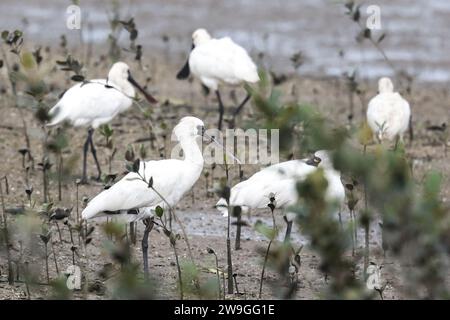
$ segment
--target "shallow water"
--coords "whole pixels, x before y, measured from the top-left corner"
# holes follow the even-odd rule
[[[177,212],[186,229],[186,232],[190,235],[219,237],[226,238],[227,232],[227,218],[216,211],[205,212],[203,211],[192,211],[189,210]],[[261,213],[248,217],[243,215],[243,219],[249,226],[243,226],[241,230],[241,239],[258,240],[258,241],[267,240],[264,236],[257,232],[253,227],[258,220],[263,221],[267,226],[272,226],[272,219],[269,213],[265,214]],[[382,242],[381,230],[378,221],[371,223],[370,234],[370,245],[374,247],[381,248]],[[291,238],[293,242],[298,245],[304,245],[308,244],[308,240],[294,222],[292,230]],[[277,217],[277,225],[279,229],[278,240],[283,242],[286,225],[279,214]],[[358,228],[357,237],[357,242],[358,246],[363,246],[365,234],[363,228]],[[342,222],[344,226],[348,226],[349,220],[349,216],[348,212],[342,212]],[[231,233],[232,240],[235,236],[236,226],[232,224]],[[175,227],[178,233],[182,231],[176,225]]]
[[[255,58],[259,52],[265,52],[265,59],[259,63],[279,71],[294,71],[289,58],[295,52],[302,51],[306,57],[306,62],[298,71],[303,74],[324,75],[338,75],[356,68],[362,77],[369,78],[392,74],[392,70],[370,44],[358,45],[355,40],[358,29],[345,14],[341,1],[325,0],[228,0],[224,1],[210,0],[135,0],[121,2],[123,17],[134,16],[140,32],[138,40],[144,45],[145,54],[167,54],[175,58],[174,63],[183,61],[190,46],[190,34],[196,27],[206,27],[216,36],[228,35],[247,48]],[[387,55],[399,69],[404,69],[423,81],[450,81],[450,44],[448,33],[450,26],[450,2],[441,0],[420,1],[408,0],[365,1],[369,4],[378,4],[381,8],[382,32],[389,34],[383,42]],[[66,29],[66,9],[70,1],[32,0],[24,1],[1,0],[0,5],[0,29],[22,28],[36,43],[58,43],[60,34],[66,33],[73,46],[79,43],[79,32]],[[109,32],[108,15],[111,11],[111,0],[96,1],[81,1],[83,36],[85,40],[101,44],[105,42]],[[170,37],[169,43],[162,42],[162,34]],[[365,5],[361,11],[365,13]],[[342,49],[343,55],[338,54]]]

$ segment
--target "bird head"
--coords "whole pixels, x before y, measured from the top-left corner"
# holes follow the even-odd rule
[[[311,165],[322,168],[327,169],[333,168],[333,165],[331,160],[329,151],[323,150],[319,150],[314,153],[314,156],[307,161],[305,162],[309,165]]]
[[[122,62],[118,62],[114,63],[110,70],[108,74],[108,80],[110,80],[114,82],[114,83],[119,82],[121,81],[119,80],[127,80],[129,71],[129,67],[126,63]]]
[[[192,35],[192,43],[191,52],[197,46],[204,43],[210,41],[211,37],[208,32],[205,29],[201,28],[195,31]],[[181,70],[177,73],[176,78],[180,80],[186,79],[189,77],[190,73],[189,56],[185,64]]]
[[[210,34],[206,31],[206,29],[201,28],[194,31],[194,33],[192,35],[193,46],[197,46],[206,42],[210,40],[211,38]]]
[[[205,129],[203,121],[195,117],[188,116],[182,118],[179,123],[174,127],[173,133],[176,137],[178,141],[184,138],[195,138],[199,136],[203,136]]]
[[[112,82],[118,86],[123,90],[126,83],[129,88],[129,84],[133,85],[136,88],[141,92],[150,103],[157,103],[157,100],[145,90],[137,82],[131,75],[129,67],[126,63],[122,62],[116,62],[111,68],[108,74],[108,81]]]
[[[378,85],[378,89],[379,93],[392,93],[394,90],[394,86],[390,78],[386,77],[382,77],[384,78],[379,79]]]

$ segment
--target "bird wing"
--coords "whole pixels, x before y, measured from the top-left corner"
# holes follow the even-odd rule
[[[75,125],[80,125],[89,124],[94,120],[111,118],[128,106],[130,106],[132,102],[130,98],[126,96],[111,83],[107,84],[105,79],[95,79],[85,83],[81,83],[74,86],[67,90],[61,99],[48,113],[52,116],[52,120],[48,125],[50,126],[58,124],[64,121],[69,121]]]
[[[293,203],[297,200],[296,183],[306,178],[308,174],[316,170],[316,167],[307,165],[306,163],[300,160],[292,160],[270,166],[261,170],[248,179],[234,186],[231,190],[230,203],[235,206],[247,206],[251,208],[265,208],[270,202],[270,194],[274,195],[278,207],[282,207]]]
[[[242,81],[255,82],[259,80],[256,66],[245,49],[233,42],[229,37],[218,39],[213,39],[206,43],[195,48],[190,55],[189,63],[192,71],[203,77],[219,79],[232,84],[236,84]]]
[[[409,124],[410,112],[410,107],[408,102],[397,93],[382,93],[371,99],[368,106],[367,115],[368,124],[374,132],[378,132],[382,126],[384,130],[391,139],[396,135],[404,132],[407,128]]]
[[[192,186],[196,180],[187,182],[185,178],[187,170],[183,161],[174,159],[166,160],[141,162],[139,172],[148,182],[152,177],[153,181],[153,187],[160,195],[155,192],[141,179],[137,173],[129,173],[110,188],[102,192],[92,199],[83,211],[82,215],[84,219],[92,218],[105,211],[118,211],[160,206],[168,208],[165,203],[161,198],[160,194],[173,207]]]
[[[396,116],[398,119],[399,130],[401,134],[402,133],[407,130],[408,126],[409,128],[409,123],[411,115],[411,111],[410,106],[407,100],[404,99],[400,94],[396,93],[397,98],[396,107],[397,109],[398,107],[398,113],[397,111]]]

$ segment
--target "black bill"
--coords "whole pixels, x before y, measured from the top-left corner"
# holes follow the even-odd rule
[[[317,167],[320,164],[321,160],[321,159],[315,156],[311,158],[306,161],[306,164]]]
[[[202,133],[202,136],[208,140],[213,142],[225,151],[226,155],[227,154],[234,160],[239,164],[243,164],[242,163],[234,154],[229,151],[219,142],[212,136],[209,136],[204,130]]]
[[[135,87],[144,95],[148,102],[153,103],[157,103],[158,101],[151,95],[142,88],[133,78],[129,72],[128,74],[128,81]]]
[[[176,77],[177,79],[181,80],[186,79],[188,78],[190,74],[189,57],[188,55],[188,58],[185,64],[181,70],[178,73]],[[192,44],[191,52],[196,47],[194,46],[196,45]]]

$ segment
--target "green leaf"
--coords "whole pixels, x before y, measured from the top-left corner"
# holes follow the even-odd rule
[[[377,41],[377,43],[380,43],[385,39],[386,35],[384,32],[379,38]]]
[[[372,141],[373,137],[373,133],[370,127],[366,121],[365,120],[358,130],[357,135],[358,140],[361,145],[369,145]]]
[[[113,135],[114,131],[108,124],[101,125],[99,130],[101,135],[108,139],[109,138]]]
[[[255,230],[269,239],[273,239],[276,237],[277,233],[273,228],[271,228],[261,221],[259,219],[255,224]]]
[[[353,10],[354,5],[354,1],[349,1],[345,3],[345,7],[347,8],[349,12],[352,12]]]
[[[161,218],[163,215],[164,211],[162,207],[158,206],[155,209],[155,213],[157,216],[157,217]]]
[[[360,12],[360,5],[356,8],[355,9],[353,13],[353,17],[352,17],[354,21],[359,21],[360,17],[361,17]]]
[[[20,59],[21,64],[25,69],[29,70],[35,68],[36,66],[37,65],[33,55],[31,52],[26,51],[22,53]]]
[[[132,40],[132,41],[136,39],[138,35],[138,31],[134,29],[134,31],[133,29],[130,33],[130,40]]]
[[[439,195],[441,187],[442,179],[442,177],[440,173],[436,172],[432,172],[428,173],[425,180],[425,184],[424,186],[426,194],[430,196],[435,196]]]
[[[140,157],[144,159],[147,157],[147,152],[144,144],[140,144],[140,148],[139,153],[140,153]]]
[[[127,147],[127,149],[125,155],[125,159],[130,162],[134,161],[135,159],[135,155],[133,147],[133,145],[129,144]]]
[[[151,188],[153,185],[153,177],[150,177],[150,179],[148,183],[148,188]]]
[[[85,78],[83,76],[79,75],[75,75],[71,77],[71,80],[77,82],[83,82]]]
[[[6,41],[9,35],[9,31],[5,30],[1,33],[2,40],[3,39],[5,41]]]
[[[132,171],[133,172],[137,173],[139,170],[140,163],[140,159],[137,159],[133,162]]]

